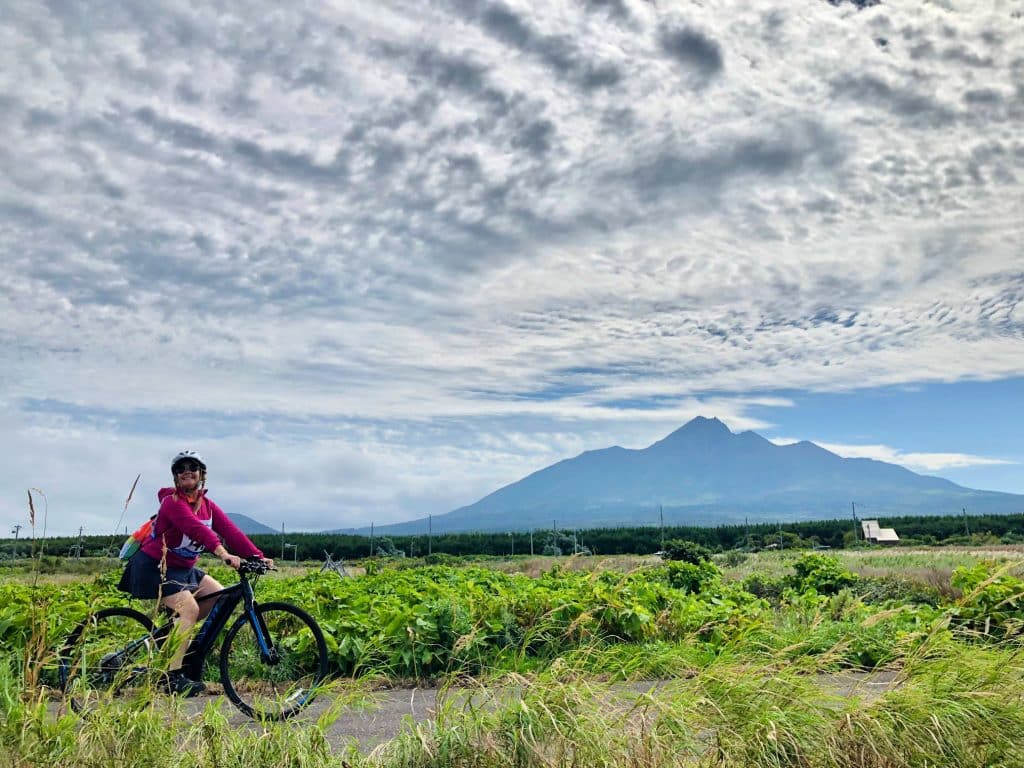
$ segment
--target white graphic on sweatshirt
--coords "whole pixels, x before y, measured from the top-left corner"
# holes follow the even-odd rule
[[[198,542],[194,542],[188,535],[183,532],[181,543],[176,547],[168,549],[171,553],[187,559],[193,559],[198,557],[201,553],[205,551],[205,546]],[[207,519],[201,519],[197,518],[198,522],[212,529],[213,521],[212,516]]]

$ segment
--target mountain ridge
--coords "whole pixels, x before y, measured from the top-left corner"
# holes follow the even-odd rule
[[[235,513],[227,513],[228,518],[246,535],[261,534],[275,534],[280,532],[254,519],[243,514]]]
[[[844,458],[808,440],[778,446],[752,430],[734,434],[720,419],[698,416],[645,448],[629,449],[618,446],[589,450],[546,466],[490,493],[473,503],[431,518],[434,533],[470,531],[519,530],[557,525],[568,528],[657,523],[662,509],[666,523],[708,525],[741,522],[747,518],[755,522],[843,517],[853,501],[869,516],[945,514],[967,506],[976,514],[1024,511],[1024,496],[965,488],[943,478],[918,474],[898,465],[867,458]],[[422,519],[375,527],[382,534],[425,533],[428,520]]]

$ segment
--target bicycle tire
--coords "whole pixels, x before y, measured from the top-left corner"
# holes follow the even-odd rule
[[[272,662],[262,653],[248,614],[244,613],[233,624],[224,639],[220,656],[221,681],[226,695],[243,713],[255,719],[284,720],[294,715],[311,701],[318,685],[327,677],[328,662],[326,642],[319,626],[309,614],[298,607],[285,603],[268,603],[256,606],[255,610],[278,657]]]
[[[58,677],[61,691],[67,696],[73,710],[80,713],[86,710],[91,702],[102,696],[113,696],[145,677],[150,670],[160,641],[154,636],[155,626],[149,618],[140,612],[126,607],[114,607],[100,610],[78,624],[62,646],[58,659]]]

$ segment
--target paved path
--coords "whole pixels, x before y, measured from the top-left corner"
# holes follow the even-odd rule
[[[437,688],[381,689],[370,694],[372,701],[367,707],[345,709],[326,732],[333,749],[341,749],[354,738],[361,750],[365,752],[397,735],[408,718],[420,722],[432,719],[436,711],[438,692]],[[848,672],[819,676],[820,684],[841,696],[857,695],[872,700],[894,686],[896,673],[882,671],[871,673]],[[238,727],[258,727],[255,723],[237,711],[226,698],[205,696],[186,701],[189,708],[197,712],[209,702],[219,700],[232,725]],[[616,684],[612,686],[612,691],[621,692],[624,698],[668,685],[672,681],[655,680]],[[321,696],[291,723],[312,723],[332,705],[330,696]],[[468,698],[476,694],[486,701],[495,692],[470,688],[449,692],[448,696],[462,696]],[[510,686],[498,696],[511,698],[518,696],[518,691]]]

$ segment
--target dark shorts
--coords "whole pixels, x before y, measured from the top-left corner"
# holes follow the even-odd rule
[[[201,568],[167,568],[165,578],[161,581],[160,562],[140,550],[128,561],[118,586],[119,589],[141,599],[154,599],[159,596],[165,597],[184,591],[195,592],[205,575]]]

